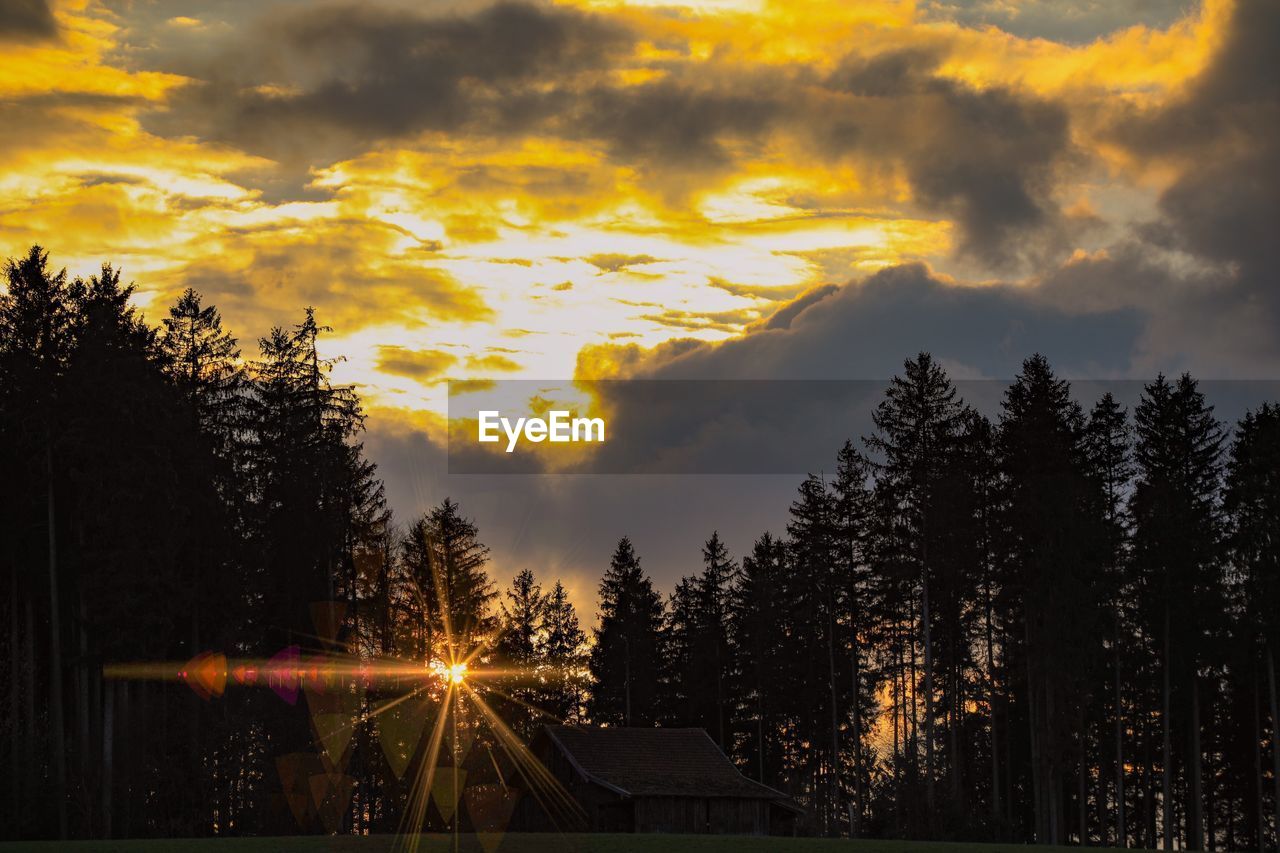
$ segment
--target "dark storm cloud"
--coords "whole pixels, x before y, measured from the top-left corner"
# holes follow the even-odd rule
[[[154,128],[171,133],[196,132],[284,160],[296,155],[337,154],[345,149],[365,147],[372,141],[427,130],[455,131],[483,118],[489,131],[502,127],[519,129],[559,111],[562,95],[539,84],[607,66],[609,58],[630,42],[624,29],[599,17],[562,8],[504,1],[467,16],[430,17],[371,5],[342,5],[288,10],[264,19],[244,44],[230,46],[206,67],[189,70],[205,82],[191,86],[170,112],[151,117]]]
[[[1141,319],[1126,309],[1072,310],[1047,302],[1037,289],[1010,285],[958,286],[938,280],[920,263],[882,269],[861,282],[805,294],[797,300],[803,307],[787,320],[720,344],[688,347],[651,365],[638,365],[633,375],[655,378],[739,378],[850,379],[883,378],[897,372],[903,358],[924,349],[960,369],[962,375],[1011,376],[1029,353],[1044,352],[1066,374],[1113,374],[1127,369],[1133,344],[1141,330]]]
[[[788,328],[794,319],[811,305],[819,302],[838,290],[838,286],[829,284],[810,288],[778,309],[760,324],[764,329],[781,329]]]
[[[900,161],[920,207],[950,215],[960,227],[959,251],[995,268],[1005,268],[1060,241],[1064,222],[1053,198],[1056,170],[1071,160],[1069,117],[1064,106],[999,87],[980,90],[934,75],[942,55],[914,48],[868,59],[853,57],[826,82],[826,88],[846,96],[827,122],[816,124],[821,144],[830,155],[866,153]]]
[[[1129,128],[1133,143],[1140,152],[1184,160],[1187,170],[1159,200],[1175,243],[1214,260],[1244,263],[1247,275],[1265,274],[1274,280],[1280,244],[1274,237],[1280,218],[1280,64],[1276,60],[1276,48],[1280,43],[1280,5],[1268,0],[1238,0],[1226,38],[1212,64],[1184,98],[1150,120]]]
[[[1237,0],[1225,38],[1209,67],[1176,102],[1155,113],[1135,116],[1121,126],[1118,137],[1140,157],[1177,164],[1182,174],[1159,198],[1160,218],[1141,229],[1141,236],[1152,249],[1187,253],[1213,266],[1217,274],[1199,273],[1195,290],[1174,286],[1169,297],[1199,302],[1184,318],[1188,325],[1202,325],[1220,336],[1211,339],[1226,353],[1249,347],[1252,364],[1268,364],[1273,371],[1280,356],[1275,330],[1280,327],[1280,240],[1275,239],[1280,218],[1280,66],[1274,53],[1280,41],[1280,4],[1266,0]]]
[[[48,0],[0,0],[0,40],[13,39],[40,39],[51,38],[57,34],[57,24],[52,13]]]
[[[732,162],[726,141],[760,141],[782,114],[782,103],[748,85],[741,91],[703,87],[667,80],[625,88],[597,88],[581,104],[577,127],[586,137],[604,140],[617,159],[677,170],[712,169]]]

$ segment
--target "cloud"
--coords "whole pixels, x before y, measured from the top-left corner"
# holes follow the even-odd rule
[[[882,270],[857,283],[811,291],[797,298],[791,309],[780,310],[769,323],[743,336],[717,344],[687,343],[656,348],[648,358],[632,359],[624,366],[625,375],[650,378],[715,379],[879,379],[895,373],[904,357],[924,349],[976,376],[1013,376],[1025,355],[1038,351],[1047,355],[1065,374],[1110,375],[1127,370],[1133,345],[1141,330],[1141,319],[1131,310],[1113,307],[1073,310],[1046,299],[1037,289],[1013,285],[960,286],[939,279],[922,264],[907,264]]]
[[[715,170],[731,165],[735,157],[728,144],[731,140],[746,144],[760,143],[783,113],[782,106],[774,94],[778,81],[767,79],[741,80],[720,88],[663,80],[638,86],[597,88],[581,103],[575,129],[586,137],[604,140],[616,160],[644,165],[651,172]]]
[[[0,40],[11,39],[48,39],[57,35],[58,27],[48,0],[0,0]]]
[[[557,6],[517,2],[501,2],[475,12],[432,17],[373,4],[309,5],[275,12],[204,67],[185,69],[200,80],[175,101],[173,110],[151,116],[151,125],[169,133],[196,132],[281,160],[357,153],[374,140],[401,137],[427,130],[458,131],[481,120],[489,133],[516,132],[559,112],[564,96],[542,84],[607,66],[613,54],[625,47],[629,37],[622,27],[601,17]]]
[[[1082,3],[1077,0],[1016,0],[1012,2],[993,2],[989,0],[926,0],[919,9],[926,20],[954,21],[970,26],[994,26],[1012,34],[1027,38],[1041,38],[1070,43],[1084,43],[1121,29],[1134,26],[1161,28],[1168,26],[1195,8],[1195,0],[1144,0],[1138,3]]]
[[[379,370],[423,382],[437,380],[445,372],[457,363],[458,359],[453,354],[438,350],[416,350],[398,346],[379,346],[376,365]]]
[[[759,312],[753,308],[719,311],[693,311],[677,309],[667,309],[661,312],[640,315],[642,319],[661,325],[693,331],[711,330],[725,332],[737,332],[759,316]]]
[[[789,302],[805,289],[803,285],[786,285],[782,286],[768,285],[738,284],[716,276],[710,276],[707,282],[710,286],[723,290],[731,295],[744,298],[782,302]]]
[[[793,319],[811,305],[819,302],[838,290],[837,285],[827,284],[810,288],[780,307],[767,318],[759,323],[759,329],[784,329],[789,327]]]
[[[1117,257],[1133,264],[1138,251],[1149,274],[1126,280],[1111,278],[1118,291],[1136,299],[1151,289],[1152,269],[1164,266],[1164,287],[1146,299],[1168,303],[1157,310],[1168,322],[1164,347],[1184,349],[1204,362],[1224,364],[1224,369],[1276,371],[1280,364],[1280,342],[1274,334],[1280,323],[1280,243],[1274,236],[1280,218],[1280,71],[1275,60],[1275,45],[1280,42],[1280,6],[1268,0],[1236,0],[1219,48],[1208,67],[1182,94],[1156,110],[1134,113],[1114,134],[1138,158],[1176,168],[1178,176],[1159,194],[1158,217],[1137,230],[1138,247],[1131,245]],[[1176,259],[1162,264],[1162,256]]]
[[[216,232],[191,240],[178,262],[146,277],[147,287],[169,301],[189,285],[203,293],[210,302],[218,305],[230,325],[247,337],[261,335],[272,326],[294,323],[303,306],[314,305],[320,317],[342,336],[371,325],[399,324],[409,329],[436,322],[473,323],[492,319],[493,311],[476,288],[463,284],[435,264],[432,255],[398,248],[402,234],[376,221],[331,217],[329,209],[304,207],[287,211],[266,210],[265,221],[250,227]]]
[[[999,86],[977,89],[937,74],[945,54],[935,49],[909,48],[869,58],[855,53],[826,82],[826,89],[835,94],[827,121],[814,123],[818,141],[830,156],[862,154],[900,162],[917,205],[953,217],[960,229],[959,251],[995,269],[1007,269],[1019,261],[1034,259],[1044,237],[1054,237],[1064,223],[1054,199],[1057,173],[1072,157],[1069,114],[1064,105]]]
[[[481,356],[472,356],[467,359],[467,366],[469,370],[481,372],[513,372],[521,369],[520,363],[504,355],[496,353],[491,353]]]

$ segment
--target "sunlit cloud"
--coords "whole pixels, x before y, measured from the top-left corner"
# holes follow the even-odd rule
[[[444,413],[443,380],[571,377],[598,346],[624,343],[643,351],[683,337],[714,345],[757,329],[807,291],[858,280],[905,262],[926,261],[941,281],[1037,283],[1080,256],[1090,257],[1161,216],[1160,199],[1195,166],[1181,149],[1155,150],[1117,132],[1184,99],[1222,50],[1238,5],[1228,0],[1071,20],[1050,0],[1030,1],[1002,18],[989,4],[743,0],[457,4],[442,12],[393,3],[332,5],[319,15],[282,3],[254,9],[187,1],[162,11],[76,0],[53,5],[49,21],[9,22],[0,74],[0,249],[12,255],[39,241],[76,275],[110,260],[137,282],[139,302],[153,318],[187,285],[218,305],[248,354],[271,326],[294,323],[309,304],[334,331],[324,346],[345,357],[335,376],[360,385],[370,408],[413,416]]]

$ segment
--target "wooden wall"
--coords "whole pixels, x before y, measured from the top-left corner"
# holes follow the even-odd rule
[[[635,832],[665,832],[670,833],[764,835],[769,834],[769,805],[767,801],[716,797],[708,798],[680,797],[643,797],[635,799]]]

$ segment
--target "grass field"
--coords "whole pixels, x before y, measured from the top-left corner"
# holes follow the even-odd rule
[[[803,838],[759,838],[730,836],[569,834],[511,834],[500,837],[460,836],[459,850],[469,853],[663,853],[853,853],[1049,853],[1075,848],[977,843],[967,844],[897,841],[857,841]],[[0,853],[49,853],[58,849],[83,853],[167,853],[173,851],[200,853],[389,853],[411,849],[392,836],[344,837],[291,837],[240,839],[206,839],[1,843]],[[452,836],[424,835],[417,849],[422,853],[448,853],[454,849]],[[1105,848],[1090,848],[1091,853],[1104,853]]]

